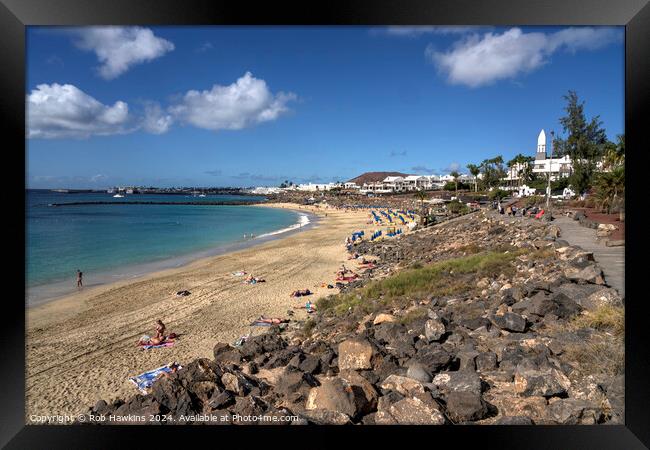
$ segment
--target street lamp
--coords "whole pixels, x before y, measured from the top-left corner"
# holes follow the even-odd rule
[[[551,177],[552,169],[553,149],[553,145],[554,131],[550,131],[551,138],[550,142],[551,146],[551,153],[549,161],[548,186],[547,184],[547,201],[546,203],[547,211],[550,206],[551,188]]]

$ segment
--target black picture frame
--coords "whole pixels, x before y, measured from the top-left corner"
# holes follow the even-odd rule
[[[643,279],[644,274],[643,217],[643,153],[649,148],[645,135],[650,99],[650,7],[647,0],[546,0],[414,1],[360,0],[289,3],[264,2],[253,6],[244,2],[196,0],[0,0],[0,84],[2,91],[0,102],[0,122],[5,130],[5,156],[13,152],[14,161],[5,165],[5,174],[10,176],[3,190],[5,207],[10,206],[5,221],[12,252],[4,261],[19,261],[24,254],[24,222],[10,219],[24,212],[25,157],[19,151],[26,151],[25,128],[25,28],[31,25],[237,25],[277,24],[284,25],[625,25],[625,111],[627,189],[626,234],[631,245],[626,246],[626,343],[625,426],[495,426],[473,427],[307,427],[284,427],[280,430],[263,427],[180,427],[57,426],[25,426],[25,307],[19,301],[19,285],[11,286],[11,281],[24,275],[24,265],[11,264],[5,274],[5,284],[12,292],[4,297],[0,360],[0,444],[9,448],[103,448],[129,445],[132,439],[155,438],[141,445],[172,445],[171,433],[182,431],[176,438],[184,441],[187,433],[204,435],[208,442],[222,445],[224,433],[245,440],[255,431],[269,434],[270,443],[278,442],[282,430],[285,439],[294,439],[285,435],[300,434],[300,443],[312,447],[343,445],[353,436],[360,437],[365,446],[380,445],[390,438],[396,438],[407,444],[422,440],[436,446],[444,439],[456,444],[473,442],[483,446],[503,448],[601,448],[632,449],[650,447],[650,388],[650,358]]]

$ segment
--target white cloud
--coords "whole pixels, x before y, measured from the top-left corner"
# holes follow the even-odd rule
[[[60,138],[69,137],[82,138],[94,135],[104,135],[117,134],[126,132],[125,127],[129,119],[128,106],[125,102],[117,101],[111,106],[103,104],[72,85],[68,84],[60,85],[55,83],[51,85],[41,83],[26,97],[27,119],[27,137],[32,138]]]
[[[550,34],[538,32],[524,33],[518,28],[513,28],[501,34],[489,32],[481,36],[473,34],[456,42],[450,51],[442,52],[437,51],[431,46],[427,47],[425,54],[447,78],[451,84],[462,84],[472,87],[487,85],[502,79],[513,78],[521,74],[530,72],[544,65],[553,53],[563,48],[569,51],[586,50],[594,50],[617,40],[622,36],[618,31],[611,28],[600,28],[581,27],[577,28],[569,28]]]
[[[169,114],[164,113],[159,104],[155,103],[146,103],[144,110],[144,115],[142,123],[143,129],[153,134],[162,134],[167,132],[173,123],[173,117]]]
[[[94,52],[102,65],[99,68],[99,74],[106,79],[113,79],[127,71],[131,66],[155,59],[174,49],[174,44],[157,36],[149,28],[133,27],[89,27],[80,30],[78,34],[79,38],[76,43],[79,48]]]
[[[297,99],[295,94],[280,92],[274,95],[268,88],[264,80],[254,78],[249,71],[234,83],[227,86],[214,85],[211,90],[198,91],[194,90],[188,91],[177,104],[169,108],[170,113],[180,121],[197,127],[216,131],[221,129],[238,130],[262,122],[275,120],[282,114],[288,111],[287,102]]]

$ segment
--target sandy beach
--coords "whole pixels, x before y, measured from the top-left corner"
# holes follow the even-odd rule
[[[311,229],[240,251],[196,261],[186,266],[150,274],[133,281],[125,281],[82,291],[55,301],[27,309],[26,316],[26,416],[29,424],[31,415],[78,414],[100,399],[111,400],[132,395],[137,392],[129,377],[174,361],[182,363],[200,357],[211,357],[215,342],[231,342],[251,331],[250,323],[261,315],[268,317],[287,317],[287,310],[304,304],[306,298],[292,298],[289,293],[298,289],[309,289],[316,294],[308,297],[312,301],[337,291],[321,287],[322,283],[334,283],[335,272],[342,262],[349,263],[343,243],[346,236],[359,229],[371,230],[372,226],[366,224],[368,212],[352,212],[286,204],[274,204],[263,206],[309,210],[320,217],[319,222]],[[142,351],[136,344],[142,334],[153,335],[155,319],[162,319],[168,330],[180,336],[174,347]],[[240,270],[265,279],[265,283],[246,285],[243,278],[231,274]],[[181,290],[189,290],[192,294],[183,298],[174,294]],[[295,319],[305,318],[306,311],[295,310]],[[253,328],[255,335],[266,329]]]

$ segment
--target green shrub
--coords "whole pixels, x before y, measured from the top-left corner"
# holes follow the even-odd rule
[[[447,210],[453,214],[464,214],[468,212],[469,212],[469,208],[464,204],[457,200],[454,200],[446,204],[446,206]]]

